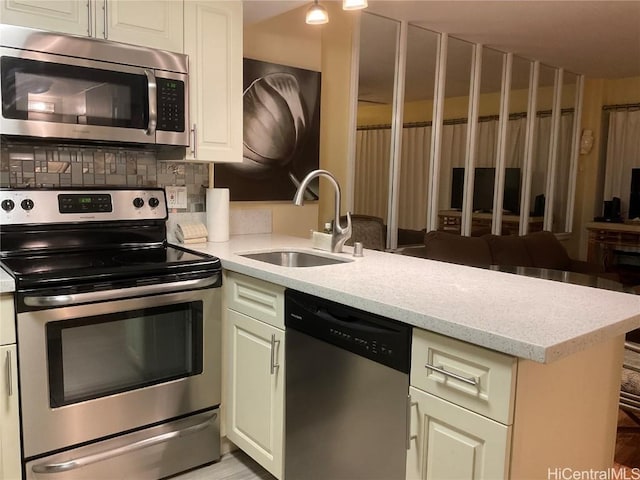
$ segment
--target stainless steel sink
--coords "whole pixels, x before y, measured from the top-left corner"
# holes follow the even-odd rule
[[[307,252],[284,250],[240,254],[240,256],[280,266],[289,267],[309,267],[338,264],[351,262],[353,260],[330,256],[321,255]]]

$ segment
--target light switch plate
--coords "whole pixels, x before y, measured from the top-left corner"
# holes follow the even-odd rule
[[[169,209],[175,208],[180,209],[186,209],[188,205],[187,204],[187,186],[166,186],[165,190],[167,198],[167,204]]]

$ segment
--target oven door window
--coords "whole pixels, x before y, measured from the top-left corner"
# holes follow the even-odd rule
[[[88,125],[144,129],[148,123],[148,87],[146,77],[142,75],[77,66],[60,64],[6,56],[1,59],[2,76],[2,113],[4,118],[23,120],[34,120],[67,124]]]
[[[47,323],[46,330],[51,407],[57,407],[141,388],[202,373],[203,341],[203,305],[201,301]]]

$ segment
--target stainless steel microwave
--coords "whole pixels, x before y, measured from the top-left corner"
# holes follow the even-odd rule
[[[189,146],[188,89],[188,59],[186,55],[113,42],[55,33],[4,24],[0,26],[0,49],[2,116],[0,120],[0,134],[5,135],[53,139],[183,146]]]

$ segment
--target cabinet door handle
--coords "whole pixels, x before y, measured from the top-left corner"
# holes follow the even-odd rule
[[[275,373],[276,369],[280,366],[276,361],[276,348],[280,349],[279,348],[280,340],[276,340],[275,338],[275,334],[271,334],[271,348],[270,371],[271,376]]]
[[[87,3],[88,22],[87,33],[89,37],[92,37],[93,35],[92,8],[92,1],[94,0],[88,0]]]
[[[12,375],[12,367],[11,352],[7,350],[6,355],[6,374],[7,390],[8,396],[12,396],[13,395],[13,391],[12,386],[13,386]]]
[[[196,123],[194,123],[191,130],[192,135],[193,139],[193,144],[191,148],[191,152],[194,159],[198,158],[197,157],[197,128]]]
[[[417,435],[411,435],[411,409],[419,404],[416,402],[412,402],[411,395],[407,395],[407,405],[406,409],[407,419],[406,417],[407,423],[406,451],[410,450],[411,446],[411,440],[417,438]]]
[[[479,385],[478,379],[475,377],[468,378],[454,373],[446,370],[440,366],[434,366],[429,363],[425,364],[425,368],[429,369],[455,379],[476,387],[480,386]]]
[[[104,39],[108,39],[108,15],[107,0],[104,0],[103,5],[104,14],[103,19],[103,35]]]

